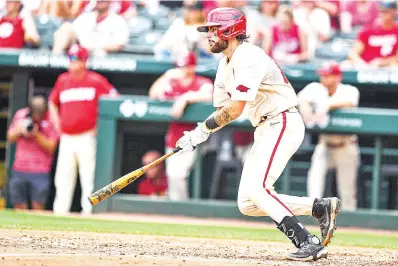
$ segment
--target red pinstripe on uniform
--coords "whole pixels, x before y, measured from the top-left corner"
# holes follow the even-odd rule
[[[277,201],[288,211],[293,215],[294,215],[290,209],[281,201],[275,196],[276,195],[271,194],[270,190],[266,189],[266,183],[265,185],[271,166],[278,147],[285,131],[287,122],[286,116],[286,112],[282,112],[283,121],[283,125],[280,133],[278,138],[271,155],[269,160],[268,165],[264,178],[263,182],[263,186],[266,190],[269,195],[271,196]]]

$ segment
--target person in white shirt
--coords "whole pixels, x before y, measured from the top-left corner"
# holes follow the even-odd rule
[[[316,48],[320,46],[322,43],[326,42],[331,38],[332,34],[331,20],[329,14],[324,9],[317,7],[315,1],[309,1],[297,0],[295,4],[297,6],[293,8],[293,12],[295,23],[308,35],[309,54],[312,55],[315,53]]]
[[[329,168],[335,168],[337,172],[338,193],[342,200],[342,208],[346,210],[355,210],[357,207],[357,199],[356,194],[357,188],[356,184],[358,169],[360,161],[360,154],[356,135],[320,134],[318,143],[313,154],[312,159],[311,166],[308,173],[307,188],[308,196],[315,198],[322,198],[325,186],[326,175]],[[319,70],[320,78],[320,82],[314,82],[306,86],[303,90],[298,93],[299,104],[299,108],[305,123],[307,127],[311,127],[317,124],[321,127],[326,126],[328,122],[328,112],[336,109],[357,107],[359,100],[359,92],[357,88],[352,86],[341,83],[342,75],[338,63],[332,61],[327,63]]]
[[[176,17],[173,22],[157,44],[155,45],[154,50],[155,55],[157,59],[165,58],[169,58],[173,60],[177,60],[182,57],[190,51],[198,51],[199,57],[211,58],[212,56],[207,46],[207,42],[205,36],[200,35],[196,30],[197,26],[202,24],[204,21],[203,2],[199,1],[188,1],[186,0],[183,2],[184,6],[184,17],[182,18]]]
[[[128,42],[129,38],[129,28],[125,19],[121,16],[110,11],[110,1],[97,1],[95,8],[96,11],[84,13],[77,17],[73,22],[74,23],[65,22],[55,34],[53,50],[54,54],[59,54],[63,53],[76,41],[83,47],[96,55],[104,55],[108,53],[121,51]]]
[[[281,175],[291,157],[299,148],[304,138],[305,128],[301,115],[296,108],[298,101],[295,91],[291,84],[277,64],[263,49],[247,42],[246,19],[243,13],[233,8],[216,8],[209,12],[205,24],[197,28],[199,32],[207,32],[208,42],[211,52],[224,55],[219,64],[214,85],[213,104],[217,109],[204,121],[199,123],[195,129],[184,132],[184,136],[177,141],[176,146],[180,148],[179,154],[192,152],[196,146],[204,142],[214,133],[240,117],[245,109],[252,126],[256,128],[254,134],[254,143],[246,158],[240,182],[237,200],[238,207],[242,214],[249,216],[269,216],[277,224],[277,228],[299,249],[295,252],[288,254],[287,258],[291,260],[304,261],[316,260],[327,257],[328,252],[325,246],[329,244],[336,228],[336,218],[339,210],[340,200],[336,198],[318,199],[279,194],[274,190],[274,185]],[[311,215],[318,219],[321,229],[322,241],[316,236],[310,233],[298,219],[299,215]]]

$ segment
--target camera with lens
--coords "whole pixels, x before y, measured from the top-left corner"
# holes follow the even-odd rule
[[[28,105],[28,112],[24,118],[23,121],[23,126],[27,133],[31,134],[36,126],[40,132],[40,121],[45,118],[44,117],[44,116],[47,111],[47,104],[46,99],[42,96],[34,96],[33,98],[29,100]]]
[[[32,118],[29,112],[23,122],[25,128],[27,132],[31,133],[33,131],[34,127],[34,123]]]

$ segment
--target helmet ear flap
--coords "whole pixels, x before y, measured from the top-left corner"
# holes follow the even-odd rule
[[[228,27],[223,26],[225,27],[221,27],[218,29],[217,36],[224,40],[228,40],[231,32],[231,28],[227,26]]]

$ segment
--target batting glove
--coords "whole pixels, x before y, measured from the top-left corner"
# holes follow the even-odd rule
[[[198,125],[194,130],[190,131],[186,131],[184,132],[184,136],[179,139],[176,144],[176,146],[182,148],[181,152],[186,152],[193,151],[196,147],[198,145],[206,141],[209,137],[211,133],[210,132],[205,126],[204,123],[198,123]]]

